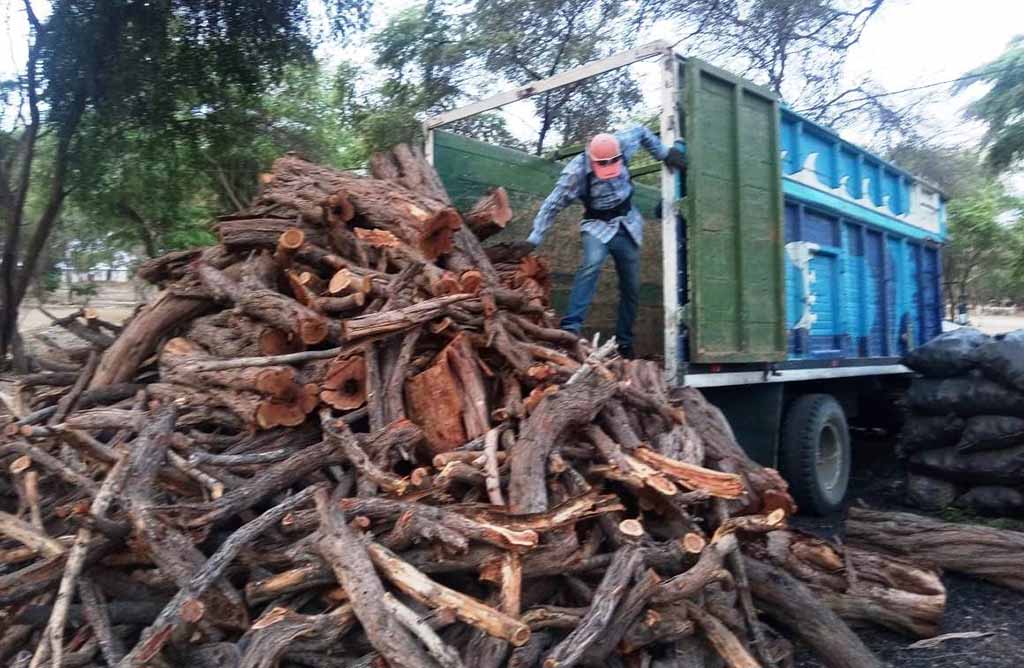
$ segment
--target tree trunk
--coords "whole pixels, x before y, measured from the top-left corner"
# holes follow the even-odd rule
[[[752,592],[759,609],[777,622],[785,626],[810,647],[827,668],[882,668],[882,664],[842,620],[814,595],[809,588],[783,571],[756,559],[748,557],[744,560]]]
[[[166,291],[146,306],[131,320],[111,347],[105,350],[89,388],[93,389],[112,384],[131,381],[143,360],[155,352],[159,341],[173,331],[175,327],[188,322],[212,306],[211,301],[180,296]]]
[[[848,539],[854,545],[902,556],[920,562],[928,562],[944,569],[979,578],[1020,591],[1024,591],[1024,572],[1021,568],[1021,556],[1024,552],[1024,532],[945,522],[908,513],[874,511],[853,506],[846,524]]]
[[[946,592],[938,571],[920,563],[854,547],[839,545],[796,530],[779,529],[764,535],[763,542],[748,543],[744,549],[762,561],[777,566],[805,584],[838,615],[851,624],[877,624],[896,631],[924,638],[938,633],[946,603]]]

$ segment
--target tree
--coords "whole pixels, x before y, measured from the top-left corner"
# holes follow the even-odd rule
[[[499,74],[515,84],[525,84],[612,54],[633,45],[637,33],[629,29],[628,5],[612,0],[477,0],[472,15],[475,43],[474,52],[487,71]],[[639,87],[627,70],[617,70],[596,78],[570,85],[532,98],[540,125],[533,150],[540,155],[551,130],[557,130],[567,144],[577,142],[596,132],[613,127],[616,120],[642,100]]]
[[[894,106],[872,80],[844,87],[842,77],[848,50],[857,43],[885,0],[642,0],[634,4],[605,0],[471,0],[461,3],[434,0],[395,17],[376,37],[378,64],[391,75],[383,87],[388,111],[410,119],[418,112],[432,113],[481,96],[499,85],[524,84],[630,47],[654,25],[673,25],[686,51],[739,72],[784,95],[818,122],[842,125],[867,119],[893,138],[914,134],[912,106]],[[555,131],[565,143],[574,143],[598,130],[616,126],[641,101],[638,86],[627,70],[619,70],[533,98],[539,129],[531,148],[539,155]],[[414,131],[417,124],[411,119],[405,125]]]
[[[682,38],[690,53],[712,61],[766,86],[790,102],[796,110],[825,125],[840,128],[855,124],[870,124],[885,145],[916,135],[919,119],[915,109],[921,100],[916,99],[907,104],[897,104],[894,98],[887,97],[883,88],[868,76],[850,84],[843,75],[849,50],[861,40],[865,30],[884,5],[885,0],[751,0],[747,2],[724,2],[720,0],[646,0],[652,14],[673,18],[690,31]]]
[[[905,169],[939,187],[947,199],[947,242],[942,251],[944,298],[952,310],[956,304],[988,299],[1009,299],[1017,301],[1024,297],[1024,229],[1024,224],[1011,222],[1020,213],[1022,202],[1008,193],[1004,185],[984,167],[981,155],[976,151],[907,142],[892,149],[886,157]]]
[[[418,125],[412,118],[418,113],[436,113],[456,106],[494,86],[496,80],[505,85],[527,83],[605,56],[631,46],[637,32],[630,30],[628,5],[607,0],[479,0],[459,5],[433,1],[395,16],[375,38],[378,65],[391,75],[380,91],[385,109],[409,119],[403,125],[414,130]],[[566,141],[575,142],[600,129],[606,129],[640,100],[639,88],[626,71],[619,71],[538,96],[533,100],[540,125],[537,137],[530,147],[537,154],[542,153],[553,129]],[[451,129],[473,136],[488,137],[510,147],[519,144],[496,115],[486,115],[455,124]]]
[[[969,195],[983,187],[992,179],[983,167],[981,157],[977,151],[954,147],[946,147],[917,142],[906,141],[892,148],[886,154],[886,158],[907,171],[939,187],[948,200],[956,200]]]
[[[118,242],[127,249],[140,247],[150,258],[179,247],[213,242],[207,222],[218,213],[244,208],[255,194],[259,172],[268,170],[274,158],[292,149],[318,162],[344,168],[354,163],[355,142],[348,117],[350,67],[344,66],[332,76],[315,63],[287,66],[282,80],[265,92],[251,94],[236,88],[225,90],[221,99],[201,113],[193,113],[184,101],[178,101],[182,108],[171,124],[154,130],[144,128],[113,134],[103,128],[83,127],[82,146],[76,161],[82,166],[79,184],[69,202],[83,220],[91,220],[94,233]]]
[[[4,361],[15,338],[18,308],[35,272],[36,264],[56,223],[65,198],[75,187],[79,174],[72,169],[82,144],[82,127],[103,128],[113,139],[135,130],[157,132],[172,125],[183,107],[178,101],[189,100],[188,109],[198,114],[214,105],[227,88],[254,93],[279,80],[287,64],[312,58],[311,12],[302,0],[270,0],[254,3],[245,0],[145,2],[78,0],[55,0],[47,17],[38,16],[30,0],[23,0],[29,28],[25,71],[15,84],[6,83],[2,91],[12,99],[20,99],[20,107],[0,144],[0,222],[4,226],[0,259],[0,363]],[[366,0],[335,0],[323,4],[334,33],[345,34],[366,20]],[[53,142],[52,162],[44,180],[35,179],[37,150],[43,136]],[[31,190],[43,193],[39,214],[28,220],[26,204]],[[30,230],[26,245],[22,236]]]
[[[397,141],[409,143],[423,140],[419,117],[448,110],[465,100],[468,90],[481,90],[494,75],[486,76],[473,52],[478,41],[473,34],[472,23],[461,16],[455,4],[437,0],[431,0],[423,5],[398,12],[373,39],[377,66],[388,74],[388,78],[356,108],[356,124],[367,154],[392,145]],[[449,128],[465,135],[515,148],[525,148],[507,129],[503,118],[495,114],[484,114],[452,124]]]
[[[970,297],[986,291],[977,284],[993,269],[1008,264],[1007,252],[1012,242],[1011,230],[1000,223],[1000,218],[1012,204],[1001,184],[994,180],[990,180],[977,189],[949,202],[947,213],[948,233],[949,237],[943,253],[944,286],[950,306],[971,301]]]
[[[990,88],[982,97],[969,105],[967,112],[968,117],[983,121],[988,127],[983,139],[983,145],[987,148],[986,161],[994,170],[1005,171],[1024,159],[1024,35],[1018,35],[1011,40],[1005,53],[996,60],[971,71],[955,90],[959,92],[979,82],[990,84]]]

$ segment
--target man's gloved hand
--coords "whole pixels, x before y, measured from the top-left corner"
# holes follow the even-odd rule
[[[675,147],[671,147],[663,161],[663,162],[671,167],[681,170],[686,169],[686,159],[684,153]]]
[[[532,242],[525,240],[510,243],[508,246],[508,253],[511,260],[520,260],[535,251],[536,247]]]

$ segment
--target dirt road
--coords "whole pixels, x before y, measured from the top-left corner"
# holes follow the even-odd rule
[[[988,334],[998,334],[1020,329],[1024,329],[1024,315],[971,315],[971,325]]]

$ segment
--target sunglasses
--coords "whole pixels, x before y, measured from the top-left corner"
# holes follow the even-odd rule
[[[592,160],[597,165],[602,166],[608,166],[616,163],[620,161],[622,157],[621,154],[607,159]]]

